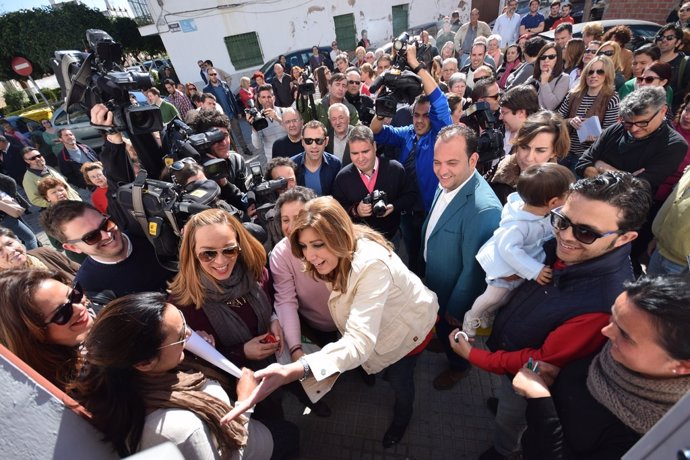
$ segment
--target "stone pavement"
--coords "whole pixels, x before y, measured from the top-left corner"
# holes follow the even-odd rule
[[[475,459],[491,445],[493,417],[485,406],[485,401],[499,385],[499,377],[476,368],[452,390],[438,391],[432,387],[432,379],[446,367],[445,355],[424,351],[418,361],[415,374],[416,394],[413,419],[401,443],[393,448],[383,449],[381,441],[391,419],[393,398],[391,386],[378,375],[375,386],[367,387],[356,370],[341,375],[331,392],[322,399],[332,408],[332,416],[325,418],[302,414],[303,407],[293,396],[285,395],[284,405],[288,418],[299,426],[301,431],[301,460],[440,460]]]

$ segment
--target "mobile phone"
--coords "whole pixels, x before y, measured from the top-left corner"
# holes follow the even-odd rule
[[[269,343],[277,343],[278,341],[276,337],[271,333],[267,333],[269,334],[261,340],[260,339],[260,343],[264,344]]]

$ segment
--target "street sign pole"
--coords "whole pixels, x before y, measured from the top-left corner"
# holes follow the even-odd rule
[[[31,62],[25,58],[20,56],[12,58],[11,65],[12,69],[18,74],[22,76],[27,77],[34,87],[37,93],[40,95],[47,107],[50,107],[50,105],[44,94],[41,91],[37,84],[31,76],[32,70],[33,70]],[[36,100],[35,95],[34,96],[34,100]]]

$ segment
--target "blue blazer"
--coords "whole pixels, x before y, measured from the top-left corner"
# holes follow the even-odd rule
[[[500,222],[502,207],[494,192],[485,180],[475,171],[470,179],[462,188],[444,211],[426,243],[426,268],[425,277],[426,285],[437,294],[441,314],[448,312],[461,322],[465,312],[470,309],[474,301],[485,289],[485,274],[475,257],[480,247],[490,238]],[[422,252],[424,249],[426,232],[431,211],[422,228]],[[440,194],[440,188],[435,195],[432,210]]]

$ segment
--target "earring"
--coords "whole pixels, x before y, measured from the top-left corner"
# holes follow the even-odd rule
[[[672,372],[675,374],[677,374],[677,369],[673,369]]]

